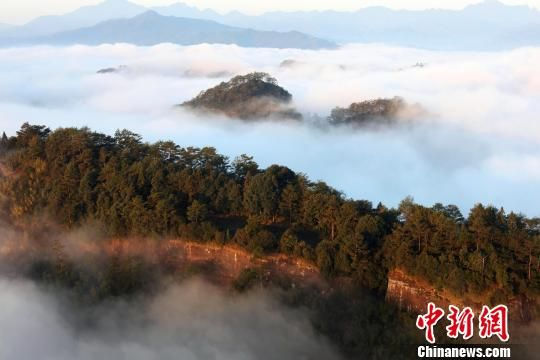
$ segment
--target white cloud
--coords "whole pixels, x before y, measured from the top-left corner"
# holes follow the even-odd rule
[[[517,154],[509,154],[498,157],[496,156],[487,160],[486,164],[492,171],[500,176],[514,180],[521,181],[527,181],[529,180],[540,181],[540,153],[535,154],[529,154],[525,155]]]
[[[220,45],[203,45],[188,47],[165,44],[153,47],[138,47],[130,45],[77,46],[65,48],[47,47],[0,49],[0,128],[13,134],[24,121],[52,126],[87,126],[112,134],[116,128],[127,128],[140,133],[149,141],[171,138],[181,145],[212,146],[232,157],[244,153],[252,154],[264,167],[276,162],[306,173],[313,179],[322,179],[351,196],[394,205],[407,195],[413,195],[418,202],[429,204],[439,201],[458,204],[465,210],[479,201],[538,216],[538,174],[537,149],[540,142],[540,127],[537,115],[540,110],[540,68],[531,65],[531,60],[540,59],[540,48],[528,48],[498,53],[440,52],[371,45],[353,45],[334,51],[251,49]],[[379,131],[320,130],[311,126],[273,123],[251,124],[216,118],[200,118],[172,107],[235,74],[247,73],[254,70],[270,72],[293,94],[297,108],[305,113],[317,113],[325,117],[335,105],[346,106],[355,101],[399,95],[408,101],[421,103],[432,115],[416,127]],[[97,69],[127,64],[128,72],[98,76]],[[296,60],[293,66],[279,67],[286,58]],[[419,62],[426,64],[423,68],[412,66]]]
[[[161,359],[205,360],[210,359],[239,360],[270,360],[315,358],[334,359],[339,358],[326,340],[315,334],[306,315],[301,311],[284,308],[270,294],[261,292],[237,297],[199,281],[193,281],[170,287],[155,297],[141,301],[136,300],[108,302],[91,310],[91,326],[82,310],[75,309],[62,295],[50,293],[29,282],[0,279],[0,358],[24,360],[37,359],[51,360],[128,359],[142,360]]]

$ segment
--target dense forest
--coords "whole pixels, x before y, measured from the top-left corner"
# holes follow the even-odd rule
[[[302,120],[302,115],[290,106],[292,99],[292,95],[285,89],[278,85],[277,80],[268,74],[261,72],[254,72],[244,75],[239,75],[226,82],[222,82],[216,86],[201,92],[198,96],[181,104],[183,107],[194,110],[223,114],[230,117],[245,120],[249,120],[271,118],[276,118],[294,120]]]
[[[408,106],[403,98],[395,97],[391,99],[379,99],[351,104],[348,108],[335,107],[328,118],[329,123],[333,125],[349,125],[360,126],[380,124],[385,124],[389,125],[395,123]]]
[[[335,107],[327,118],[327,122],[331,125],[336,126],[346,125],[354,128],[390,126],[402,124],[412,124],[421,117],[425,116],[428,112],[419,104],[410,104],[400,97],[395,97],[391,98],[382,98],[352,103],[348,108]]]
[[[404,199],[397,210],[363,200],[353,200],[322,182],[312,182],[305,176],[277,164],[261,170],[252,157],[242,155],[231,161],[213,148],[181,147],[171,142],[143,143],[142,137],[127,130],[117,131],[113,137],[86,129],[62,128],[52,131],[44,126],[24,124],[14,137],[9,138],[4,134],[0,142],[2,171],[14,174],[0,178],[0,192],[4,195],[1,212],[14,223],[23,223],[35,215],[45,215],[69,229],[88,223],[101,223],[110,236],[179,237],[202,242],[235,243],[258,255],[275,252],[291,254],[314,262],[326,277],[350,277],[355,283],[376,293],[384,293],[388,269],[400,268],[456,293],[489,294],[493,303],[520,294],[537,297],[540,289],[540,219],[527,217],[490,206],[478,204],[465,217],[455,205],[438,204],[428,207],[417,204],[410,198]]]

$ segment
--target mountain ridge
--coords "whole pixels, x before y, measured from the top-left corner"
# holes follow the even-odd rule
[[[250,47],[289,48],[311,49],[332,48],[336,45],[328,41],[297,32],[285,32],[261,31],[236,27],[225,25],[209,20],[163,16],[154,11],[149,10],[132,18],[124,19],[114,19],[101,22],[94,26],[57,33],[52,35],[25,39],[17,41],[30,45],[38,44],[69,45],[75,44],[96,45],[107,43],[129,43],[144,46],[149,46],[161,43],[172,43],[182,45],[192,45],[204,43],[221,44],[235,44],[241,46]]]
[[[202,9],[179,2],[171,5],[149,8],[161,15],[215,21],[228,26],[247,28],[257,31],[275,31],[279,32],[296,31],[340,44],[349,43],[382,43],[390,45],[420,48],[435,50],[468,50],[491,51],[505,50],[528,46],[540,46],[540,10],[524,5],[508,5],[495,0],[487,0],[481,3],[470,5],[459,10],[437,9],[415,10],[396,10],[381,6],[365,7],[352,12],[330,10],[296,11],[289,12],[281,11],[268,12],[258,15],[247,15],[237,10],[222,14],[210,9]],[[150,9],[124,0],[108,0],[100,4],[84,7],[64,15],[46,16],[35,19],[25,25],[12,27],[5,29],[0,28],[0,35],[4,38],[11,37],[11,43],[17,44],[17,40],[33,37],[49,36],[56,33],[94,26],[104,21],[131,18],[145,12]]]
[[[78,29],[95,25],[101,22],[117,18],[127,18],[135,16],[146,11],[146,7],[131,2],[127,0],[107,0],[96,5],[90,5],[81,7],[73,11],[59,15],[47,15],[38,17],[25,24],[18,26],[14,26],[8,29],[8,33],[0,34],[3,36],[10,36],[19,38],[50,35],[59,32]]]
[[[424,10],[394,10],[384,7],[368,7],[354,12],[332,11],[271,12],[255,17],[237,13],[225,15],[221,21],[226,24],[240,23],[262,30],[269,30],[278,26],[284,30],[294,29],[317,36],[324,34],[324,38],[340,43],[358,42],[363,43],[383,43],[391,45],[423,48],[437,50],[503,50],[532,45],[540,45],[540,11],[524,6],[510,6],[497,2],[485,2],[457,10],[432,9]],[[528,29],[524,36],[524,29]]]

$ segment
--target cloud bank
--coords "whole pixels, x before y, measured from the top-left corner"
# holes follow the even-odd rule
[[[193,281],[171,287],[154,298],[126,303],[118,302],[105,305],[86,314],[73,310],[60,296],[49,293],[28,282],[0,279],[0,358],[25,360],[36,359],[73,360],[106,359],[113,360],[128,359],[132,360],[171,359],[195,360],[204,359],[244,360],[255,359],[271,360],[292,359],[339,359],[326,341],[316,335],[302,312],[285,309],[268,294],[256,293],[235,297],[227,295],[220,290],[199,281]]]
[[[94,47],[77,46],[64,48],[46,47],[0,49],[0,129],[12,134],[26,121],[51,126],[85,126],[112,134],[118,128],[128,128],[143,135],[146,140],[171,139],[183,146],[214,146],[221,152],[231,157],[244,153],[252,154],[263,167],[277,162],[307,174],[312,180],[322,179],[351,197],[379,201],[394,206],[408,194],[427,206],[436,202],[455,203],[466,211],[477,202],[492,204],[533,216],[539,216],[540,144],[540,68],[529,65],[540,61],[540,48],[528,48],[498,53],[438,52],[373,45],[350,45],[335,51],[313,51],[239,48],[235,46],[203,45],[184,47],[167,44],[151,47],[138,47],[120,44]],[[296,108],[305,114],[328,115],[333,106],[347,107],[350,103],[374,98],[400,96],[410,103],[419,103],[432,114],[416,125],[379,130],[352,131],[346,128],[322,129],[306,124],[267,122],[253,124],[217,117],[198,117],[173,107],[208,88],[237,74],[244,74],[251,71],[266,71],[278,79],[279,83],[293,94]],[[127,71],[111,74],[95,74],[98,69],[127,65]]]

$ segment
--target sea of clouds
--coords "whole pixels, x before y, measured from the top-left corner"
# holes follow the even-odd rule
[[[350,197],[361,198],[394,206],[407,195],[412,195],[417,202],[428,205],[438,202],[457,204],[466,214],[470,207],[479,202],[539,217],[540,153],[540,68],[531,64],[540,63],[540,48],[525,48],[507,52],[439,52],[374,45],[349,45],[336,50],[319,51],[260,49],[251,49],[222,45],[202,45],[185,47],[168,44],[146,47],[119,44],[101,46],[39,47],[0,49],[0,128],[12,136],[24,121],[55,127],[84,126],[111,134],[118,128],[127,128],[143,135],[146,141],[173,140],[183,146],[213,146],[231,158],[243,153],[252,154],[262,167],[277,163],[307,174],[312,180],[324,180]],[[295,107],[309,119],[305,123],[275,122],[250,123],[218,117],[201,117],[190,114],[174,106],[233,76],[253,71],[265,71],[277,78],[280,84],[293,94]],[[325,118],[335,106],[347,106],[353,102],[399,95],[410,103],[420,103],[430,113],[413,125],[378,129],[322,128],[310,123],[313,113]],[[111,74],[96,74],[98,69],[127,65],[123,71]]]

